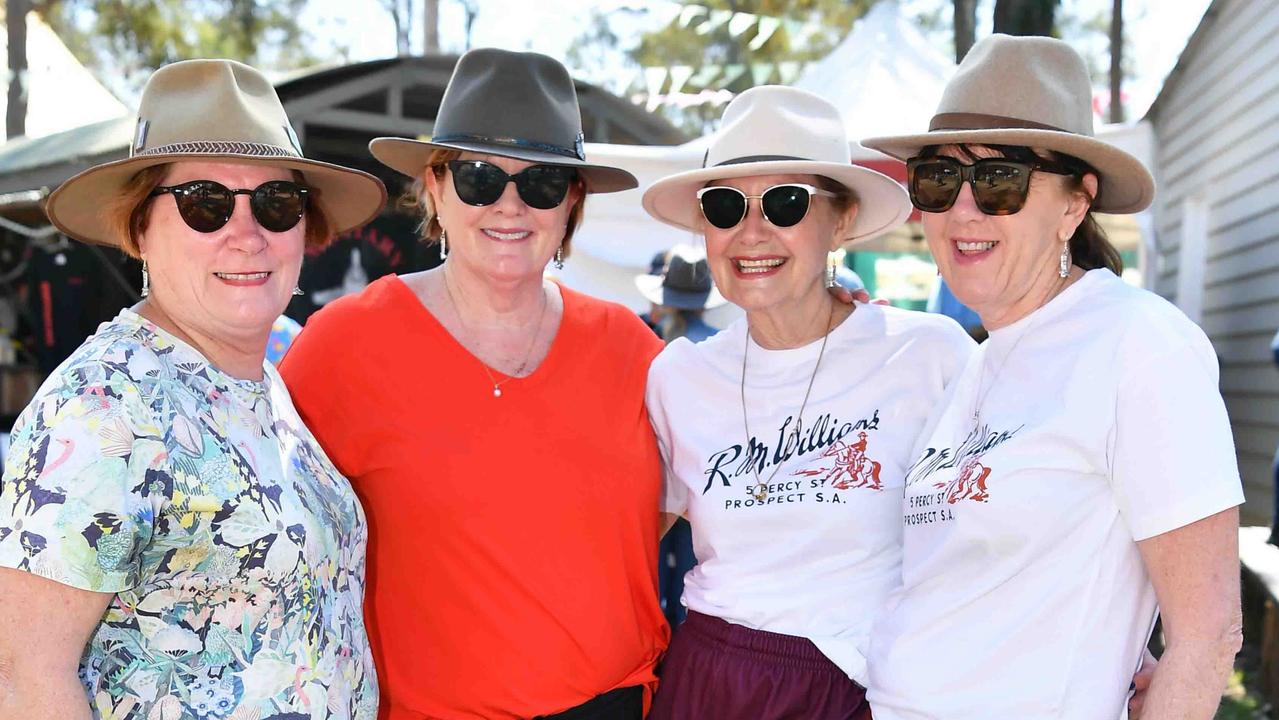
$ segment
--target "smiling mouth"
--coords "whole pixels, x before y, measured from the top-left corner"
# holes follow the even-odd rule
[[[494,230],[484,229],[484,234],[491,238],[501,241],[515,241],[522,240],[530,236],[532,233],[528,231],[503,232]]]
[[[737,269],[740,273],[747,274],[755,274],[768,272],[780,266],[787,261],[783,258],[768,258],[766,259],[738,259],[734,261]]]
[[[270,276],[270,272],[262,271],[264,272],[242,273],[233,273],[215,272],[214,274],[221,279],[233,281],[251,281],[264,279]]]
[[[960,253],[965,255],[972,254],[978,254],[990,251],[997,243],[997,241],[969,242],[960,241],[956,241],[956,246]]]

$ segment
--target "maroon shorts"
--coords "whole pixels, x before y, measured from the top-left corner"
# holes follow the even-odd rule
[[[675,633],[669,651],[659,670],[660,681],[648,720],[695,720],[714,717],[718,720],[870,720],[871,714],[863,689],[805,638],[751,629],[692,611]]]

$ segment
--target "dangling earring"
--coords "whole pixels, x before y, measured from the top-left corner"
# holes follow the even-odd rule
[[[564,265],[563,258],[563,246],[561,245],[557,250],[554,259],[554,265],[556,269],[563,269]]]
[[[142,260],[142,279],[141,298],[147,298],[149,294],[149,269],[145,256]]]
[[[1071,259],[1068,242],[1063,242],[1063,248],[1060,256],[1059,273],[1059,277],[1063,279],[1067,278],[1069,276]]]
[[[827,288],[833,288],[838,285],[836,263],[833,256],[828,256],[827,263],[826,284]]]
[[[302,296],[306,293],[296,285],[292,291],[292,295],[297,296]]]
[[[439,252],[440,260],[442,261],[446,260],[448,254],[447,243],[447,237],[445,232],[441,230],[439,241]]]

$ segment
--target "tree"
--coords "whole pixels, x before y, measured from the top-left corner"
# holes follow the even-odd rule
[[[26,45],[26,17],[30,4],[29,0],[7,0],[6,5],[9,81],[7,94],[6,137],[11,138],[25,134],[25,121],[27,109],[27,95],[28,65]]]
[[[297,20],[307,0],[36,0],[32,4],[82,64],[91,69],[116,93],[127,98],[135,95],[151,72],[169,62],[198,57],[224,57],[272,69],[289,69],[314,64],[318,59],[307,49],[311,45]]]
[[[1113,123],[1119,123],[1124,121],[1124,113],[1122,99],[1123,60],[1123,0],[1113,0],[1110,28],[1110,104],[1109,121]]]
[[[1025,36],[1033,35],[1053,36],[1055,28],[1055,12],[1061,0],[995,0],[993,32]]]
[[[953,4],[954,10],[954,17],[953,21],[954,29],[955,59],[956,63],[961,62],[975,42],[976,28],[976,0],[954,0]]]

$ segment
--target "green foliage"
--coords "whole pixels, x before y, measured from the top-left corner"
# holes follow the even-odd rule
[[[63,40],[78,59],[105,79],[119,81],[112,89],[125,97],[136,93],[151,71],[169,62],[197,57],[218,57],[234,59],[270,69],[289,69],[316,63],[317,59],[304,49],[309,45],[297,19],[307,0],[35,0],[34,8]]]

